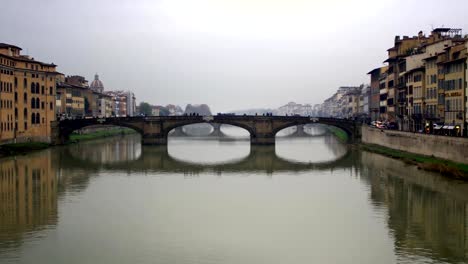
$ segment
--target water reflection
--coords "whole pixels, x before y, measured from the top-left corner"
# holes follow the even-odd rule
[[[424,172],[416,168],[383,156],[362,152],[361,175],[363,180],[370,185],[370,200],[379,211],[384,210],[388,212],[387,223],[395,242],[395,248],[399,261],[403,263],[412,263],[419,259],[436,260],[440,262],[455,263],[464,263],[468,256],[468,213],[467,209],[468,195],[468,184],[462,183],[441,178],[440,175]]]
[[[178,139],[171,139],[167,148],[169,156],[176,160],[183,162],[208,165],[211,164],[220,164],[237,162],[248,157],[250,150],[250,142],[246,141],[225,142],[217,140],[200,140],[197,142],[204,142],[201,144],[193,144],[193,139],[176,138]],[[155,147],[146,147],[144,148],[150,149]]]
[[[289,137],[281,138],[276,138],[276,152],[279,157],[294,162],[322,163],[340,159],[342,157],[348,152],[348,147],[340,142],[337,138],[331,135],[325,135],[319,138],[313,137],[287,138]]]
[[[250,175],[274,175],[274,179],[287,176],[289,172],[300,172],[306,179],[325,174],[316,184],[330,185],[327,180],[348,181],[349,175],[367,197],[370,213],[360,207],[352,208],[359,216],[371,215],[383,222],[388,239],[393,242],[392,251],[397,262],[402,263],[465,263],[468,258],[468,185],[419,170],[413,166],[406,165],[398,161],[371,153],[349,150],[338,142],[323,137],[323,144],[327,145],[327,159],[323,161],[324,146],[299,140],[296,148],[294,142],[280,143],[275,147],[254,147],[246,149],[242,144],[223,145],[235,149],[218,163],[210,164],[197,163],[178,152],[184,146],[154,147],[141,147],[138,136],[128,136],[117,139],[110,139],[51,149],[33,154],[0,160],[0,260],[17,260],[23,254],[31,254],[24,245],[30,242],[45,243],[46,237],[53,241],[49,231],[56,229],[61,224],[68,222],[62,211],[69,210],[71,198],[85,196],[85,190],[94,189],[99,194],[99,188],[123,180],[115,177],[97,185],[92,179],[123,173],[140,179],[142,175],[166,175],[197,174],[207,176],[211,174]],[[314,156],[301,159],[284,149],[289,145],[305,156]],[[192,140],[183,144],[195,144],[194,148],[203,149],[203,144]],[[364,228],[361,233],[366,234],[366,227],[357,224],[346,228]],[[311,192],[317,192],[322,188],[309,185]],[[100,209],[80,208],[93,214]],[[350,239],[341,234],[329,239]],[[331,208],[340,208],[331,200],[327,200]],[[143,188],[130,181],[132,187],[127,190]],[[132,207],[132,213],[128,213],[132,218],[139,209]],[[123,202],[119,210],[131,210]],[[349,219],[342,223],[358,222],[360,219]],[[349,211],[349,205],[344,202],[342,210]],[[382,263],[395,262],[389,259],[381,259]],[[328,212],[332,215],[340,215],[340,212]],[[313,198],[307,203],[317,203]],[[288,178],[281,178],[284,185]],[[222,157],[224,152],[215,152]],[[286,208],[296,207],[293,203]],[[118,206],[115,202],[107,205]],[[206,147],[203,151],[209,151],[210,147]],[[318,152],[308,152],[313,148]],[[354,195],[350,192],[342,195]],[[209,143],[213,148],[215,143]],[[237,194],[231,190],[231,195]]]
[[[135,135],[122,136],[112,137],[108,139],[101,139],[90,141],[85,141],[70,148],[69,150],[71,154],[84,162],[105,163],[125,162],[138,159],[141,155],[141,140],[140,136],[135,134]]]
[[[27,238],[32,232],[41,230],[48,226],[55,226],[57,223],[57,181],[56,174],[57,168],[54,166],[50,150],[41,153],[37,153],[27,157],[20,157],[17,159],[9,159],[0,161],[0,257],[3,252],[21,245],[23,239]]]
[[[309,148],[303,144],[293,144],[295,151],[315,151],[315,158],[300,161],[286,155],[279,156],[274,146],[250,146],[249,142],[234,142],[228,143],[211,140],[178,139],[171,141],[168,147],[162,146],[142,146],[140,158],[133,159],[134,155],[133,148],[127,149],[129,159],[122,158],[119,162],[104,162],[100,155],[95,161],[89,153],[95,151],[84,148],[63,148],[61,154],[63,162],[62,166],[72,169],[87,170],[95,172],[102,171],[123,171],[127,173],[136,172],[180,172],[190,174],[199,174],[205,172],[215,172],[219,174],[226,172],[265,172],[270,173],[285,171],[291,171],[328,170],[352,167],[355,161],[347,150],[346,146],[332,140],[334,144],[320,144],[321,148]],[[108,154],[112,156],[113,151],[117,151],[117,145],[110,141],[103,144],[105,149],[111,149]],[[324,147],[332,149],[325,160],[316,154],[321,153]],[[125,157],[125,152],[119,147],[121,157]],[[304,157],[314,152],[306,153],[302,152]],[[87,166],[83,167],[82,163],[86,162]],[[280,143],[279,150],[283,149]],[[137,140],[129,137],[131,141]]]

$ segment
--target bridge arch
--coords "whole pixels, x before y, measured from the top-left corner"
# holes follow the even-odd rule
[[[315,124],[320,124],[332,126],[336,127],[342,130],[347,134],[349,143],[350,141],[351,143],[356,136],[355,125],[354,123],[347,122],[343,120],[343,122],[341,123],[336,121],[335,119],[331,120],[320,120],[309,119],[307,120],[293,121],[284,123],[278,126],[273,129],[272,134],[275,136],[280,131],[287,128],[296,126],[300,125]]]
[[[130,128],[138,133],[143,136],[144,134],[144,130],[142,126],[138,122],[134,122],[130,119],[122,118],[111,118],[101,119],[91,118],[89,119],[80,119],[70,120],[72,119],[63,120],[52,126],[53,134],[55,134],[55,138],[52,138],[53,143],[58,144],[62,144],[66,143],[69,139],[71,134],[75,131],[77,131],[87,127],[100,126],[109,126]]]
[[[175,124],[173,124],[164,129],[164,134],[166,138],[167,138],[170,132],[174,129],[188,125],[197,124],[211,124],[226,125],[230,125],[241,128],[247,131],[250,135],[252,137],[255,133],[252,127],[242,123],[226,121],[225,120],[221,121],[216,121],[196,120],[190,120],[192,121],[184,122],[179,122]]]

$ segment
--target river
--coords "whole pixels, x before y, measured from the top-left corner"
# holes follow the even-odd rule
[[[129,135],[52,148],[22,156],[0,159],[0,263],[179,263],[183,264],[204,263],[415,263],[466,263],[468,259],[468,184],[448,179],[389,158],[351,148],[337,141],[333,136],[312,131],[316,136],[298,138],[278,137],[275,147],[251,147],[248,140],[218,140],[198,138],[170,138],[167,147],[141,146],[139,135]]]

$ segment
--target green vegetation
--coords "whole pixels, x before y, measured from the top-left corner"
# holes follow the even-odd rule
[[[47,143],[37,142],[27,142],[25,143],[16,143],[1,145],[0,148],[0,156],[4,156],[19,155],[25,154],[29,152],[34,151],[45,149],[51,146]]]
[[[111,136],[124,135],[137,133],[133,130],[128,128],[112,128],[114,129],[102,130],[101,130],[84,134],[80,134],[76,133],[71,134],[69,142],[74,143],[87,140],[91,140],[95,139],[109,137]]]
[[[150,104],[145,102],[141,102],[139,106],[139,109],[140,113],[145,115],[150,116],[152,115],[152,108]]]
[[[445,176],[458,179],[468,180],[468,164],[463,164],[437,158],[433,156],[427,156],[415,154],[403,151],[396,150],[376,145],[364,144],[360,147],[364,150],[384,155],[393,158],[401,160],[407,163],[417,165],[418,168],[430,171],[438,172]]]
[[[343,142],[347,142],[349,138],[346,132],[341,129],[337,127],[332,126],[328,126],[329,131],[336,136],[339,140]]]

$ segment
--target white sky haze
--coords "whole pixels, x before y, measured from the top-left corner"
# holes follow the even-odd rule
[[[207,103],[216,112],[259,107],[278,107],[290,101],[315,104],[324,101],[341,85],[356,85],[369,82],[368,71],[383,64],[388,48],[392,46],[395,35],[416,35],[420,29],[427,35],[432,28],[443,26],[461,28],[468,34],[468,1],[460,0],[437,1],[433,0],[396,1],[384,0],[329,0],[325,1],[285,0],[43,0],[16,0],[4,3],[0,23],[0,42],[17,45],[37,59],[58,64],[58,71],[68,75],[83,75],[90,81],[97,71],[107,90],[134,90],[138,101],[146,101],[153,104],[168,104]]]

